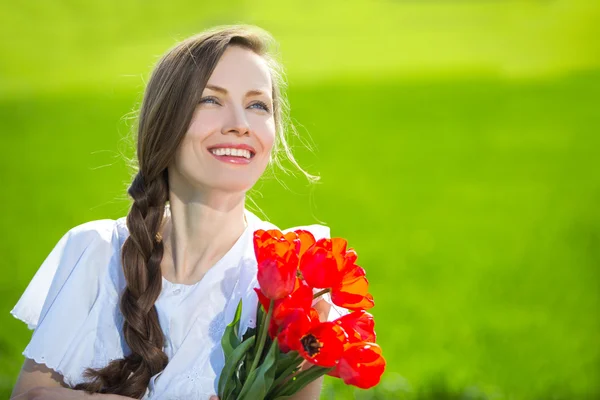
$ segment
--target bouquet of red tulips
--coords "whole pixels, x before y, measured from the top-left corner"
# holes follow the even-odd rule
[[[375,305],[369,291],[364,269],[356,265],[357,253],[352,249],[347,249],[347,241],[341,238],[325,238],[316,240],[309,231],[301,230],[283,233],[278,230],[256,230],[253,239],[258,268],[257,278],[260,288],[255,288],[260,303],[257,308],[256,328],[249,328],[241,339],[237,334],[242,306],[240,301],[233,320],[227,327],[221,342],[226,360],[218,384],[219,400],[286,399],[324,374],[340,378],[347,384],[367,389],[378,384],[385,368],[385,362],[380,347],[375,343],[374,318],[366,311]],[[314,300],[328,293],[333,304],[351,311],[333,321],[320,322],[318,311],[312,307]],[[300,368],[303,362],[311,368]]]

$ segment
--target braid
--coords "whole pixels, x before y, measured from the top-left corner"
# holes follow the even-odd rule
[[[106,367],[97,370],[89,368],[85,371],[85,376],[93,379],[89,382],[78,384],[73,388],[92,392],[117,394],[137,398],[143,397],[151,377],[163,370],[169,361],[162,349],[165,340],[154,304],[162,289],[162,276],[160,266],[164,250],[163,243],[156,237],[161,225],[168,196],[168,184],[166,171],[156,179],[146,182],[141,171],[137,174],[128,190],[129,195],[133,198],[133,203],[127,217],[127,226],[130,234],[124,243],[121,254],[123,269],[127,285],[121,296],[120,308],[124,317],[123,332],[131,353],[122,359],[113,360]]]

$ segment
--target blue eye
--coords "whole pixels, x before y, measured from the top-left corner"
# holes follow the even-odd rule
[[[270,111],[268,106],[263,102],[261,101],[258,101],[252,105],[260,105],[264,110],[268,112]]]
[[[200,103],[204,103],[208,101],[208,100],[212,100],[213,101],[217,104],[219,103],[215,100],[217,99],[213,97],[205,97],[200,100]]]

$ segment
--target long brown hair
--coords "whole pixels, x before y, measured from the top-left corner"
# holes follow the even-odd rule
[[[128,190],[133,202],[126,219],[129,235],[122,247],[121,258],[126,285],[120,300],[120,309],[124,317],[123,332],[131,353],[121,359],[113,360],[104,368],[86,370],[85,375],[89,380],[73,388],[90,392],[118,394],[134,398],[143,397],[150,379],[166,367],[169,359],[163,350],[165,340],[154,304],[162,289],[162,277],[160,265],[163,255],[163,242],[156,236],[161,226],[169,193],[167,168],[186,133],[194,111],[209,78],[227,47],[231,45],[242,46],[263,57],[269,66],[273,85],[272,91],[276,136],[271,162],[281,166],[278,159],[280,151],[312,182],[319,178],[305,172],[294,159],[284,134],[289,123],[287,103],[283,95],[284,78],[281,66],[270,49],[275,43],[271,35],[262,29],[247,25],[229,25],[212,28],[178,43],[161,58],[154,69],[148,82],[141,105],[137,127],[137,171]]]

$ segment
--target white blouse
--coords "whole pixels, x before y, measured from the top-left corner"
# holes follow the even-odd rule
[[[121,358],[130,352],[122,333],[123,317],[119,308],[119,296],[126,285],[119,252],[128,234],[126,217],[115,220],[107,219],[88,222],[70,229],[58,242],[42,264],[10,314],[25,322],[33,332],[31,340],[22,355],[59,372],[71,386],[84,381],[83,373],[87,367],[97,368],[104,367],[113,359]],[[240,298],[243,303],[239,334],[243,334],[248,327],[255,327],[257,297],[252,288],[259,286],[256,277],[257,267],[253,245],[253,232],[258,229],[280,229],[245,209],[248,226],[232,247],[197,283],[190,285],[172,283],[163,277],[161,293],[155,303],[161,327],[166,338],[164,350],[170,360],[167,367],[150,380],[144,399],[207,399],[216,392],[219,374],[225,364],[220,341],[226,325],[231,322]],[[328,226],[314,224],[283,229],[283,232],[299,229],[309,230],[317,239],[331,236]],[[348,312],[332,304],[328,320],[332,320]],[[327,294],[324,299],[332,303]]]

